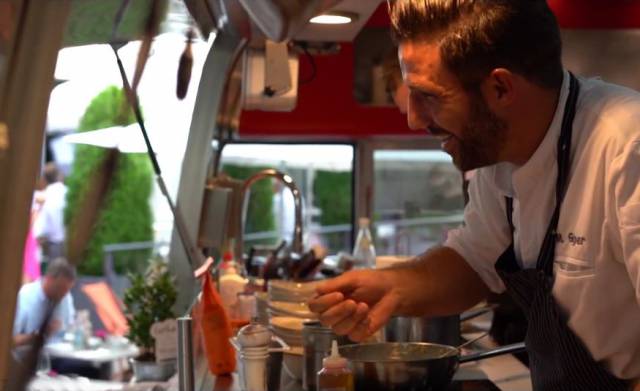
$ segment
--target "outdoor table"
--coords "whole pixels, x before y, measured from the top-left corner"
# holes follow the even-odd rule
[[[69,359],[86,362],[100,370],[100,378],[109,379],[115,379],[119,377],[118,375],[128,369],[128,359],[139,355],[139,350],[135,345],[131,344],[113,346],[104,344],[92,349],[88,348],[82,349],[75,348],[71,342],[55,342],[45,345],[44,352],[51,358],[56,358]]]

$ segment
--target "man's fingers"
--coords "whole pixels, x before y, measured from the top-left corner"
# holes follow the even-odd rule
[[[350,334],[355,327],[360,323],[366,319],[369,310],[368,306],[364,303],[359,303],[353,315],[344,319],[340,322],[334,325],[333,328],[334,332],[338,335],[346,335]]]
[[[395,295],[387,294],[371,309],[369,313],[369,317],[370,323],[368,329],[370,335],[377,331],[380,328],[388,321],[393,314],[398,305],[398,300]]]
[[[356,285],[356,278],[354,274],[349,272],[340,276],[326,281],[319,285],[316,290],[319,295],[324,295],[333,292],[349,292],[355,289]]]
[[[324,326],[332,327],[337,324],[349,317],[350,317],[355,313],[357,308],[357,304],[352,300],[346,300],[332,307],[320,315],[319,319]]]
[[[318,313],[322,313],[326,311],[332,307],[338,304],[344,300],[344,295],[339,292],[335,292],[327,294],[311,299],[308,303],[309,309],[313,312]]]
[[[360,342],[364,340],[370,336],[369,329],[370,320],[368,316],[365,319],[356,325],[348,335],[349,339],[355,342]]]

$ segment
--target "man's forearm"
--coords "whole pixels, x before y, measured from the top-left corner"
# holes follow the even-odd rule
[[[448,247],[436,247],[417,257],[416,261],[398,266],[386,271],[388,277],[393,279],[394,286],[401,300],[397,314],[409,316],[441,316],[459,313],[471,307],[487,297],[489,290],[477,274],[458,253]]]

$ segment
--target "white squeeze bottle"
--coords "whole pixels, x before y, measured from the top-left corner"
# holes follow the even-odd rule
[[[333,339],[331,355],[324,358],[322,370],[318,372],[317,379],[317,391],[353,391],[354,387],[353,374],[348,365],[347,359],[339,355],[337,341]]]
[[[371,233],[369,227],[370,221],[367,217],[363,217],[358,220],[359,224],[359,230],[353,252],[354,264],[354,268],[373,268],[375,265],[376,254]]]
[[[223,257],[223,261],[220,267],[219,288],[220,294],[230,319],[236,319],[238,316],[238,295],[244,291],[247,281],[237,270],[239,265],[234,260],[233,254],[229,251],[226,251]]]

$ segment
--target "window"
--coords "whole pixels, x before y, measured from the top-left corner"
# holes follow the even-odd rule
[[[226,145],[222,151],[220,171],[236,179],[244,180],[262,169],[273,168],[291,176],[302,194],[304,243],[306,248],[319,243],[328,248],[333,255],[339,251],[350,251],[352,242],[353,176],[354,147],[348,144],[283,144],[261,143],[233,143]],[[245,223],[244,238],[245,251],[258,244],[276,245],[285,239],[289,245],[292,239],[294,226],[294,204],[291,192],[277,180],[264,179],[254,183],[251,189]]]
[[[373,212],[375,244],[378,255],[416,255],[435,245],[443,242],[448,230],[462,223],[464,205],[461,173],[454,166],[449,155],[437,150],[377,149],[373,151],[373,168],[374,183]]]

